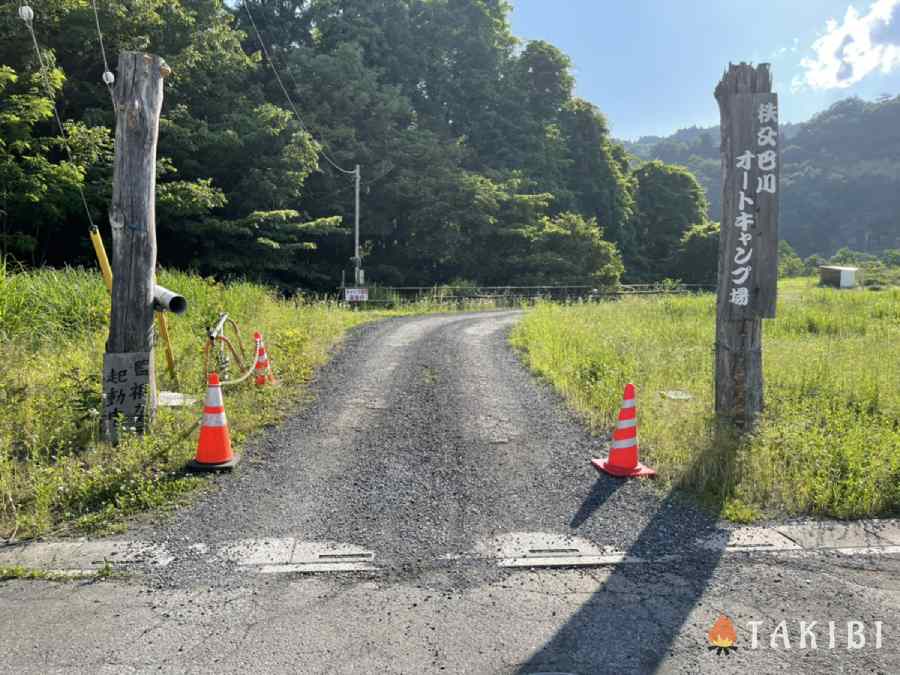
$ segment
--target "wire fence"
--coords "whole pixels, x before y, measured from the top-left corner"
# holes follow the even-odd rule
[[[718,286],[699,284],[674,284],[670,282],[651,284],[629,284],[612,287],[597,287],[585,285],[494,286],[368,286],[368,301],[359,304],[378,306],[391,306],[421,302],[440,304],[461,304],[473,302],[493,303],[497,306],[508,306],[533,303],[540,301],[568,302],[577,301],[597,301],[615,299],[627,296],[689,294],[715,292]],[[344,297],[342,288],[340,297]]]

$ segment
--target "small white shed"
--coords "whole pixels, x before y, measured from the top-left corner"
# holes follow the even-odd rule
[[[821,266],[818,268],[821,284],[841,288],[854,288],[857,284],[856,277],[859,270],[855,267],[843,266]]]

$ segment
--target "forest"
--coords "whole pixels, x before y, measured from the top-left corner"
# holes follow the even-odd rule
[[[782,143],[782,192],[780,235],[802,257],[816,255],[828,258],[845,248],[871,255],[877,255],[900,248],[900,97],[882,96],[873,102],[851,97],[837,102],[805,123],[781,125]],[[687,167],[703,185],[710,205],[709,217],[718,221],[721,207],[721,173],[719,153],[719,131],[717,127],[683,129],[668,137],[644,137],[633,143],[624,143],[629,152],[643,160],[659,160]]]
[[[111,192],[114,110],[102,77],[105,68],[97,27],[99,23],[111,72],[121,50],[145,50],[164,57],[173,71],[166,84],[157,158],[157,225],[160,265],[222,278],[249,278],[287,289],[332,290],[353,256],[354,179],[346,172],[361,164],[361,238],[367,279],[383,285],[452,283],[509,284],[575,283],[599,285],[669,276],[687,232],[709,232],[706,197],[688,170],[660,162],[633,163],[622,144],[612,140],[603,112],[573,94],[572,62],[549,42],[518,40],[510,31],[508,2],[490,0],[252,0],[234,6],[218,0],[98,0],[96,20],[89,0],[45,0],[33,3],[35,37],[48,68],[43,72],[27,27],[10,3],[0,12],[0,257],[26,267],[93,264],[81,187],[90,216],[108,238],[107,208]],[[68,155],[53,116],[56,105],[72,152]]]

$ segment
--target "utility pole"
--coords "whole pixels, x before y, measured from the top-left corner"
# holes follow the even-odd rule
[[[355,238],[354,255],[354,283],[358,286],[364,283],[361,265],[360,250],[360,193],[361,171],[360,166],[358,163],[355,168],[355,227],[354,234]]]
[[[104,395],[104,432],[108,440],[117,441],[119,420],[141,434],[154,416],[157,404],[153,346],[154,297],[156,293],[155,272],[157,249],[155,227],[156,150],[165,77],[172,73],[164,60],[155,55],[138,52],[122,52],[119,56],[117,84],[115,90],[116,114],[116,135],[112,201],[109,213],[113,243],[112,277],[112,303],[109,334],[104,357],[103,385]]]

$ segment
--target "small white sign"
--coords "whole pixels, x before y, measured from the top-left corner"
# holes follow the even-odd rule
[[[345,301],[350,302],[368,302],[369,297],[367,288],[345,288]]]
[[[144,431],[149,418],[156,406],[155,389],[151,384],[155,377],[153,365],[153,354],[149,352],[136,352],[132,353],[104,353],[103,392],[104,409],[103,420],[106,437],[117,440],[117,425],[121,416],[126,427],[133,427],[139,434]]]

